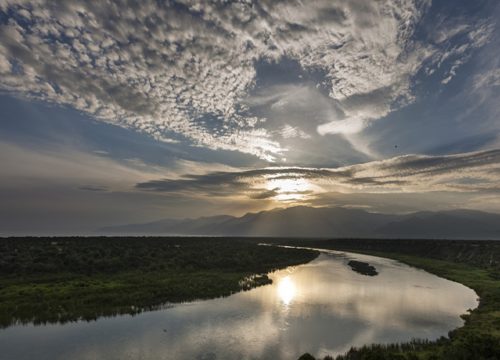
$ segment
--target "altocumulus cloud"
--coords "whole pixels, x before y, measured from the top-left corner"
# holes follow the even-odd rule
[[[274,134],[266,129],[266,118],[254,116],[243,101],[256,82],[255,63],[259,61],[278,62],[284,57],[294,59],[305,69],[322,69],[329,96],[343,116],[320,125],[317,130],[321,134],[351,134],[360,131],[369,123],[414,100],[410,79],[420,71],[431,74],[448,59],[454,59],[441,82],[447,83],[475,49],[485,44],[492,34],[492,24],[486,20],[481,22],[464,19],[460,24],[443,22],[433,38],[416,39],[414,30],[430,5],[430,1],[393,0],[377,1],[249,1],[243,2],[159,1],[41,1],[8,0],[0,2],[0,88],[25,96],[71,106],[104,121],[143,132],[163,141],[187,141],[197,146],[245,152],[269,161],[281,160],[287,152]],[[285,129],[285,136],[300,134],[295,130]]]
[[[233,197],[242,195],[256,200],[272,198],[284,193],[303,193],[308,195],[306,199],[319,193],[338,191],[348,193],[365,192],[386,192],[397,193],[446,191],[451,192],[500,192],[500,150],[467,153],[455,155],[437,156],[407,155],[381,161],[377,161],[356,165],[329,169],[323,168],[267,168],[233,172],[214,172],[205,174],[189,175],[174,179],[160,179],[136,184],[136,189],[196,196],[212,196]],[[295,186],[297,183],[310,185],[306,187]]]

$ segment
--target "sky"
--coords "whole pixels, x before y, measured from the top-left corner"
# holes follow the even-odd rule
[[[225,214],[234,215],[295,205],[352,207],[374,212],[397,213],[465,208],[500,213],[500,27],[500,3],[496,0],[450,0],[200,1],[58,1],[0,0],[0,232],[4,234],[58,234],[87,233],[104,226],[156,220]]]

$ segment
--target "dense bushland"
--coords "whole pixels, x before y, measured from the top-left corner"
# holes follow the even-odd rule
[[[0,326],[6,326],[18,322],[62,322],[80,319],[92,320],[100,316],[127,313],[133,314],[144,310],[157,308],[165,303],[225,296],[272,281],[264,274],[276,269],[308,262],[317,256],[317,252],[300,250],[258,246],[255,241],[240,239],[218,238],[93,237],[89,238],[78,237],[52,238],[0,238]]]

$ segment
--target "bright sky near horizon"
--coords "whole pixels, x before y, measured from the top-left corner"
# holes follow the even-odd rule
[[[173,217],[191,217],[221,214],[240,215],[246,212],[300,204],[314,206],[347,206],[388,213],[463,208],[500,212],[500,3],[495,0],[469,0],[207,1],[58,1],[0,0],[0,227],[4,233],[83,233],[103,226]]]

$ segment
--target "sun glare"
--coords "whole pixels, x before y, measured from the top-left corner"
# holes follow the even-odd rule
[[[267,190],[274,190],[277,194],[274,198],[275,200],[285,202],[292,202],[296,201],[305,200],[309,194],[313,191],[313,186],[310,182],[303,178],[290,178],[288,179],[268,179],[266,185]]]
[[[289,305],[292,301],[294,298],[296,294],[296,287],[294,283],[291,279],[290,276],[286,276],[279,281],[277,290],[279,296],[281,300],[285,305]]]

